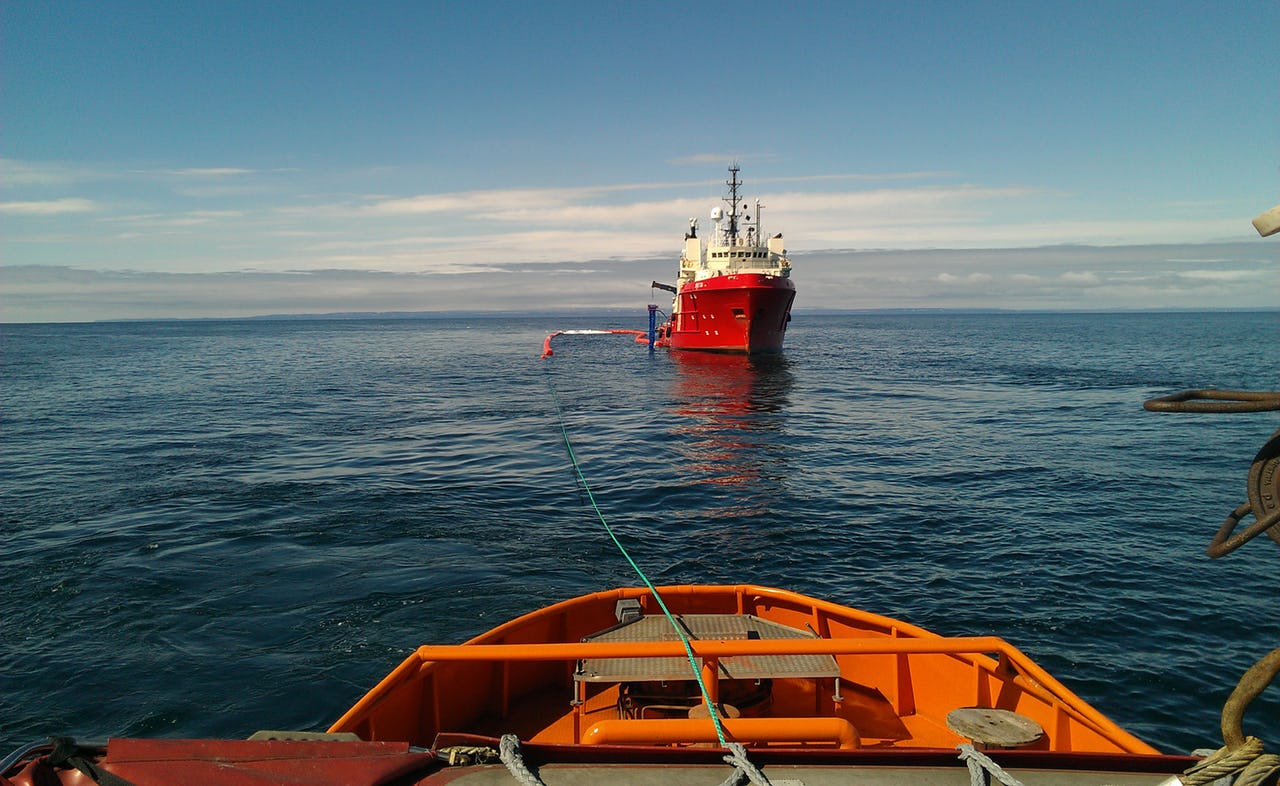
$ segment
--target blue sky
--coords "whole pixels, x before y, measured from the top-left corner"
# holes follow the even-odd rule
[[[7,4],[0,12],[0,318],[6,321],[461,309],[644,307],[652,278],[671,279],[687,220],[718,203],[728,162],[739,161],[748,197],[763,200],[767,231],[783,231],[795,263],[798,309],[904,307],[1114,308],[1275,307],[1280,288],[1280,245],[1253,232],[1249,219],[1280,202],[1279,3],[1123,2],[677,4],[348,2],[267,3],[57,2]]]

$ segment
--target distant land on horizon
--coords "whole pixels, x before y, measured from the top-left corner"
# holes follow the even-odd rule
[[[536,318],[561,316],[574,319],[596,317],[612,319],[635,316],[643,319],[648,313],[634,309],[613,309],[585,307],[581,309],[564,309],[501,311],[477,311],[471,310],[435,311],[345,312],[305,314],[268,314],[249,316],[209,317],[168,317],[105,319],[80,322],[17,322],[0,320],[0,325],[105,324],[134,323],[286,321],[327,321]],[[1228,308],[1224,307],[1095,308],[1027,309],[1004,308],[922,308],[794,309],[792,313],[798,317],[850,316],[855,315],[878,316],[1007,314],[1141,314],[1188,313],[1280,313],[1280,306]]]

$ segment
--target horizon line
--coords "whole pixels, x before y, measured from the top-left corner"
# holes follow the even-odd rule
[[[615,308],[585,306],[576,308],[517,310],[441,310],[362,312],[275,313],[246,316],[163,317],[105,319],[79,321],[13,322],[0,319],[0,325],[11,327],[31,325],[73,325],[193,322],[333,321],[440,319],[457,318],[529,318],[562,315],[578,318],[591,316],[614,317],[630,314],[645,315],[633,308]],[[1280,306],[1247,306],[1241,307],[1058,308],[1044,309],[995,308],[991,307],[956,308],[906,307],[834,309],[829,308],[795,309],[791,313],[803,316],[899,315],[1066,314],[1148,314],[1201,313],[1280,313]]]

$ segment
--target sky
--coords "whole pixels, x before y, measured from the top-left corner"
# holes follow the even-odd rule
[[[708,228],[731,162],[739,163],[747,199],[762,201],[765,231],[784,233],[798,291],[795,311],[891,308],[1117,309],[1277,307],[1280,303],[1280,237],[1260,238],[1249,221],[1280,202],[1280,3],[1273,1],[808,2],[723,4],[530,2],[45,2],[0,6],[0,322],[33,322],[389,311],[638,309],[655,300],[650,281],[671,281],[690,216]]]

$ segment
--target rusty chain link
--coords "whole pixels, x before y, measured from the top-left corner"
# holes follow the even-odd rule
[[[1278,545],[1280,542],[1280,492],[1280,434],[1278,429],[1257,454],[1252,462],[1247,485],[1248,500],[1234,509],[1224,520],[1206,551],[1211,558],[1222,557],[1265,531]],[[1144,409],[1156,412],[1198,413],[1248,413],[1280,410],[1280,392],[1195,389],[1144,401]],[[1237,533],[1235,529],[1242,519],[1251,513],[1257,521]]]
[[[1241,391],[1210,389],[1194,389],[1148,400],[1143,405],[1145,410],[1159,412],[1202,413],[1243,413],[1273,411],[1280,410],[1280,391]]]
[[[1239,786],[1257,786],[1270,781],[1280,769],[1280,756],[1266,754],[1259,738],[1245,736],[1242,725],[1245,708],[1280,674],[1280,649],[1275,649],[1245,672],[1223,708],[1220,722],[1225,746],[1183,773],[1180,780],[1188,786],[1201,786],[1235,774]],[[1249,500],[1235,508],[1223,522],[1206,551],[1211,558],[1221,557],[1265,531],[1279,545],[1280,543],[1280,481],[1280,430],[1277,430],[1257,454],[1251,464],[1247,488]],[[1280,392],[1197,389],[1144,401],[1144,409],[1156,412],[1224,413],[1280,411]],[[1237,533],[1234,528],[1250,513],[1256,522]]]

